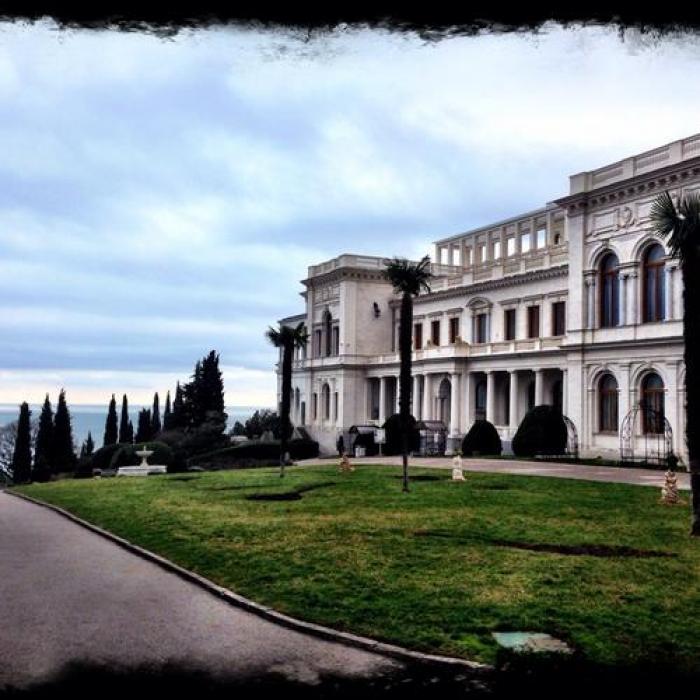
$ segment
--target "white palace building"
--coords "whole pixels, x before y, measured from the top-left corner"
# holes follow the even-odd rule
[[[505,442],[512,437],[526,412],[536,404],[558,404],[574,426],[581,456],[620,459],[621,450],[642,455],[650,437],[662,439],[687,464],[684,436],[685,411],[682,324],[682,283],[677,261],[651,229],[649,215],[653,199],[665,189],[675,196],[700,190],[700,134],[569,178],[569,194],[531,211],[435,242],[432,288],[414,299],[412,413],[418,420],[441,420],[449,434],[448,449],[455,447],[477,417],[491,420]],[[385,258],[344,254],[309,268],[304,284],[305,313],[283,319],[282,324],[295,325],[304,320],[311,337],[308,346],[296,354],[293,367],[292,422],[306,429],[326,453],[334,452],[337,438],[354,425],[380,424],[398,410],[398,335],[399,299],[383,276]]]

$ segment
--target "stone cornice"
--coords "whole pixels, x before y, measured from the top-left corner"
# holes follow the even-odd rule
[[[314,277],[305,279],[300,282],[308,288],[311,288],[347,279],[375,282],[380,282],[388,284],[388,282],[381,271],[358,267],[354,268],[350,267],[342,267]]]
[[[526,284],[543,280],[568,276],[568,263],[550,268],[512,275],[493,280],[489,280],[438,291],[416,297],[414,301],[414,308],[420,304],[439,300],[470,296],[484,292]],[[400,300],[392,300],[389,305],[400,306]]]
[[[636,176],[591,190],[553,200],[553,202],[566,210],[568,215],[574,215],[601,208],[609,207],[611,203],[616,204],[633,200],[641,195],[681,186],[687,182],[700,177],[700,156],[658,169],[645,174]]]

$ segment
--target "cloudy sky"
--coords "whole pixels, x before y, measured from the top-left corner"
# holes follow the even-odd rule
[[[539,34],[485,35],[426,44],[415,36],[373,31],[342,31],[306,43],[282,32],[223,29],[184,32],[173,39],[106,31],[58,31],[50,24],[0,24],[0,403],[36,402],[65,385],[71,403],[105,403],[111,393],[128,392],[133,402],[143,402],[188,376],[196,359],[212,349],[220,351],[229,405],[274,405],[274,351],[264,343],[264,329],[279,318],[302,310],[301,285],[307,266],[344,252],[415,257],[430,251],[433,240],[540,206],[567,192],[568,176],[700,131],[700,46],[687,36],[654,43],[629,33],[622,42],[614,28],[547,28]]]

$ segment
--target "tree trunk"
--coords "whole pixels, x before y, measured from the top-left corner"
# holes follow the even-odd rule
[[[408,467],[409,437],[410,425],[410,402],[412,378],[411,368],[412,360],[412,349],[411,345],[413,318],[413,300],[410,293],[404,292],[402,299],[399,329],[400,372],[399,391],[399,406],[402,446],[403,478],[403,492],[409,492]]]
[[[700,271],[700,249],[695,243],[684,257],[681,267],[684,288],[683,292],[684,312],[683,326],[684,344],[686,415],[686,441],[688,450],[692,503],[691,535],[700,537],[700,395],[700,366],[698,362],[698,353],[700,349],[700,286],[696,277]]]
[[[283,345],[282,374],[282,391],[280,413],[281,422],[280,459],[280,477],[284,477],[285,473],[285,459],[287,450],[287,446],[291,433],[290,409],[291,401],[292,363],[294,346],[290,343]]]

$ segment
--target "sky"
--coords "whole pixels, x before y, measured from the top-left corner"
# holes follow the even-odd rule
[[[568,193],[568,177],[700,131],[700,43],[689,35],[655,41],[629,30],[622,40],[616,28],[545,25],[539,33],[481,35],[426,43],[413,34],[350,28],[305,41],[288,31],[228,27],[184,31],[173,38],[105,30],[59,30],[50,22],[0,24],[0,404],[37,403],[64,387],[72,404],[106,404],[112,393],[128,393],[131,402],[144,403],[190,376],[195,361],[213,349],[220,353],[228,406],[275,406],[274,350],[264,339],[265,329],[281,318],[303,311],[302,284],[308,266],[344,253],[415,257],[432,252],[432,241],[533,209]]]

